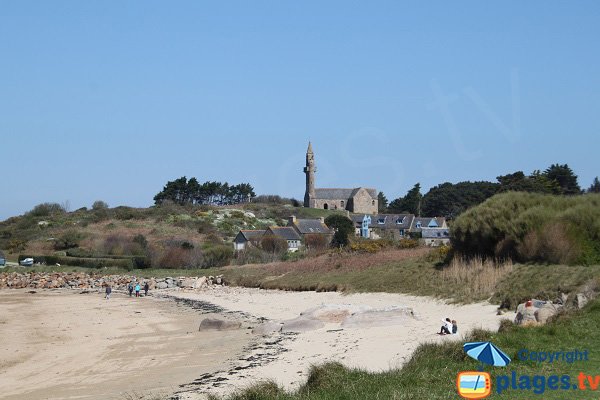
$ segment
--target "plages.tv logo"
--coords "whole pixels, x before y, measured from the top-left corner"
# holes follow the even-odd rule
[[[471,342],[464,344],[463,349],[469,356],[481,362],[480,371],[463,371],[458,374],[456,382],[458,393],[461,397],[468,399],[482,399],[488,397],[491,393],[491,378],[489,373],[483,371],[483,364],[501,367],[508,365],[511,360],[504,352],[490,342]]]

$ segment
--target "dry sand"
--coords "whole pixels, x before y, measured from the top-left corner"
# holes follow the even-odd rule
[[[475,328],[497,329],[501,318],[514,319],[513,313],[500,316],[496,315],[497,307],[488,303],[464,305],[454,305],[426,297],[419,297],[397,294],[375,293],[345,295],[337,292],[318,293],[314,292],[291,292],[230,287],[206,292],[178,292],[176,296],[210,302],[226,309],[240,311],[257,317],[275,321],[291,319],[309,309],[323,305],[349,305],[353,307],[369,306],[378,309],[399,306],[411,307],[415,312],[418,318],[404,318],[398,324],[367,327],[346,327],[336,323],[327,323],[322,328],[312,331],[289,335],[274,334],[265,338],[253,354],[275,353],[274,360],[236,374],[234,378],[219,387],[210,389],[210,393],[228,393],[264,379],[272,380],[288,389],[295,389],[306,380],[310,366],[336,360],[349,367],[356,367],[372,371],[380,371],[402,366],[419,344],[427,342],[440,342],[450,340],[462,340],[467,332]],[[443,336],[437,334],[445,317],[458,320],[459,334]],[[201,397],[193,393],[181,394],[182,399],[196,399]],[[245,366],[249,363],[241,359],[239,366]],[[281,340],[272,346],[275,337]]]
[[[204,373],[228,367],[226,360],[239,353],[248,342],[250,335],[248,331],[212,332],[198,332],[199,323],[202,318],[197,311],[171,301],[148,298],[137,298],[114,293],[110,300],[105,300],[101,293],[80,294],[76,291],[65,290],[41,291],[31,294],[24,290],[2,290],[0,296],[0,398],[5,399],[129,399],[135,393],[169,394],[178,389],[178,385],[188,383]]]
[[[171,290],[155,291],[156,298],[133,299],[117,294],[107,302],[98,292],[83,295],[70,291],[39,291],[34,294],[13,290],[0,290],[0,391],[5,399],[79,399],[94,398],[127,399],[127,393],[178,393],[179,399],[205,399],[204,393],[227,394],[261,380],[270,379],[289,389],[296,388],[305,381],[310,366],[336,360],[347,366],[379,371],[402,366],[420,343],[462,339],[464,334],[474,328],[497,329],[501,318],[514,318],[513,314],[496,316],[496,306],[485,303],[466,305],[452,305],[430,298],[380,293],[343,295],[339,293],[289,292],[229,287],[219,287],[198,291]],[[274,322],[296,318],[304,311],[326,304],[381,309],[400,306],[411,307],[418,316],[402,318],[392,323],[369,326],[342,326],[335,317],[317,330],[294,334],[251,335],[248,326],[257,326],[262,318]],[[242,330],[222,332],[198,332],[198,323],[206,316],[241,320]],[[169,296],[217,305],[224,310],[202,315],[191,307],[174,302]],[[437,336],[444,317],[458,320],[459,335]]]

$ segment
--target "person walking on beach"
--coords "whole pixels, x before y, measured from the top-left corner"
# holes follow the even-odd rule
[[[149,286],[148,282],[145,282],[144,287],[145,296],[149,295],[148,294]]]
[[[131,298],[133,291],[133,284],[131,281],[128,286],[129,295]]]
[[[135,297],[140,297],[140,288],[141,290],[139,283],[136,283],[135,290]]]
[[[106,285],[105,292],[105,296],[106,300],[109,300],[112,290],[111,286],[110,285]]]

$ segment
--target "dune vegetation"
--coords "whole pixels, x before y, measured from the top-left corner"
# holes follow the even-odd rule
[[[516,261],[558,264],[579,264],[588,265],[600,263],[600,194],[591,194],[572,196],[562,196],[527,193],[509,192],[497,195],[461,214],[451,226],[452,245],[456,251],[468,255],[492,256],[498,258],[510,258]]]

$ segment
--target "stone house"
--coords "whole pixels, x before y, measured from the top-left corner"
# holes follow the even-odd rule
[[[233,243],[235,251],[239,251],[246,250],[250,245],[258,246],[259,243],[266,230],[241,230],[234,239]]]
[[[450,244],[450,237],[448,228],[422,228],[421,233],[423,242],[426,246],[437,247]]]
[[[423,228],[448,228],[446,220],[444,217],[437,217],[433,218],[429,217],[415,217],[412,225],[409,231],[413,234],[417,234],[421,233]]]
[[[415,216],[411,214],[382,214],[368,215],[355,215],[351,217],[355,227],[355,236],[373,239],[378,239],[384,237],[388,237],[396,240],[404,238],[408,235]]]

